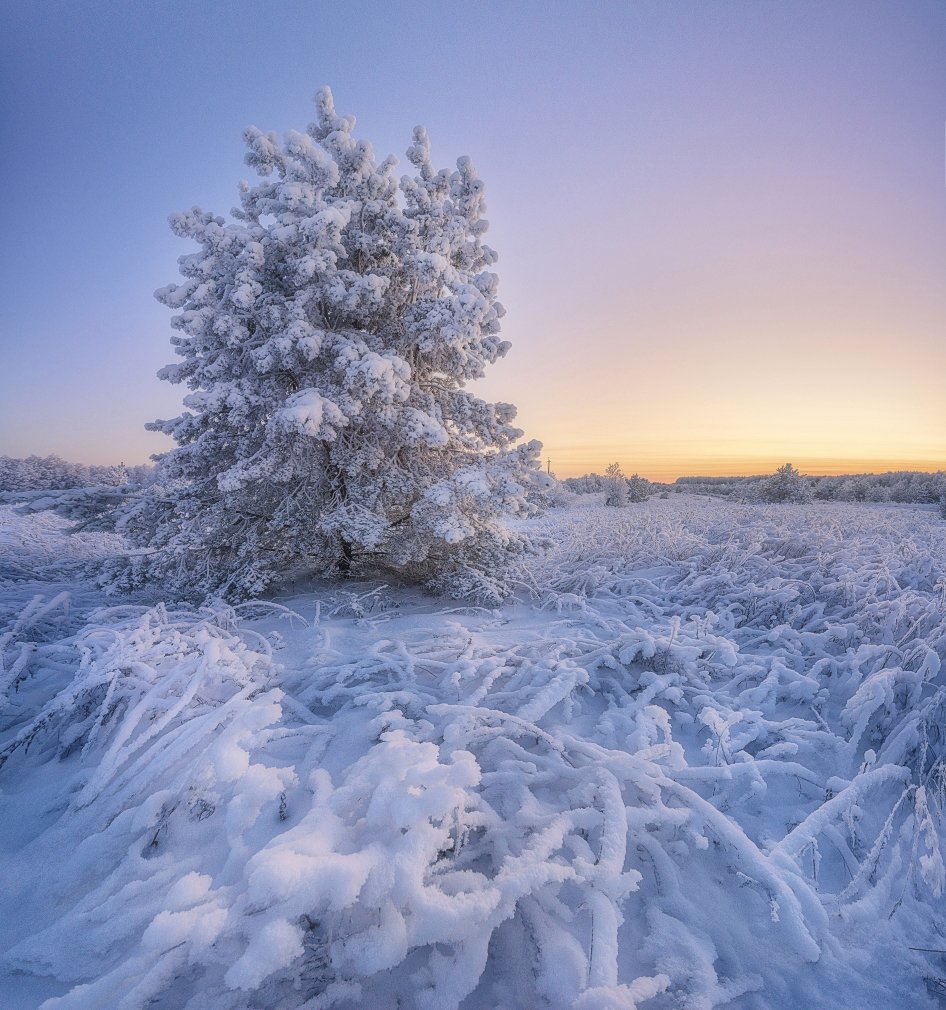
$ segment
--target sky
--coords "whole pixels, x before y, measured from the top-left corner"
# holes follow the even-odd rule
[[[946,4],[939,2],[781,2],[496,3],[98,2],[0,3],[0,192],[7,193],[0,266],[0,454],[56,453],[72,461],[137,463],[171,445],[144,422],[178,414],[183,388],[158,381],[155,371],[173,359],[167,311],[152,291],[176,279],[176,258],[191,247],[168,231],[167,214],[193,205],[228,213],[244,177],[242,128],[302,129],[312,118],[311,96],[324,83],[380,154],[404,155],[416,123],[427,126],[439,166],[468,153],[484,179],[510,352],[475,389],[488,398],[516,403],[521,426],[560,476],[602,470],[610,461],[658,480],[686,474],[767,472],[789,459],[809,473],[946,468]]]

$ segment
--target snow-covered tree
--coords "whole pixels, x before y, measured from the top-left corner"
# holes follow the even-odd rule
[[[618,462],[610,464],[605,470],[605,479],[606,504],[610,506],[621,507],[627,504],[627,481]]]
[[[241,205],[228,220],[197,208],[170,218],[173,231],[201,247],[178,260],[184,281],[158,290],[156,298],[175,311],[173,344],[181,360],[161,370],[160,378],[190,387],[181,416],[149,425],[179,443],[160,460],[160,482],[117,510],[116,527],[149,553],[133,556],[109,574],[112,585],[124,588],[158,579],[189,595],[251,596],[287,575],[385,567],[457,595],[500,598],[510,558],[528,550],[528,540],[503,526],[502,516],[527,509],[519,474],[535,466],[539,443],[519,445],[514,406],[480,400],[464,387],[509,350],[501,336],[494,251],[485,244],[484,189],[468,157],[458,159],[456,170],[434,170],[427,133],[418,126],[407,154],[415,172],[397,181],[393,156],[379,161],[369,143],[354,136],[355,118],[337,115],[327,87],[316,95],[317,119],[304,133],[291,131],[282,139],[254,128],[246,130],[247,162],[263,179],[241,185]]]
[[[807,481],[790,462],[777,469],[774,474],[763,482],[761,488],[761,498],[768,502],[799,502],[809,500],[811,496],[810,489]]]
[[[654,492],[654,488],[650,481],[634,473],[631,477],[627,479],[627,500],[631,502],[640,502],[644,501]]]

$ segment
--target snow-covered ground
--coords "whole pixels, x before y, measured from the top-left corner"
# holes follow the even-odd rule
[[[946,784],[946,524],[930,510],[850,505],[742,506],[676,495],[619,510],[585,502],[531,523],[553,543],[517,600],[496,611],[459,607],[410,590],[363,585],[301,587],[272,603],[193,612],[142,601],[105,600],[75,574],[82,557],[115,548],[103,537],[68,538],[49,516],[0,518],[0,646],[0,1008],[14,1010],[380,1008],[758,1008],[919,1008],[945,1005],[944,811]]]

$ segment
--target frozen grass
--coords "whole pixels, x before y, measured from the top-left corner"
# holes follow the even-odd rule
[[[0,850],[12,882],[3,899],[3,1006],[96,1010],[105,1007],[216,1010],[378,1007],[485,1008],[936,1007],[946,939],[943,898],[946,525],[929,510],[841,505],[741,506],[680,497],[615,510],[588,504],[554,512],[532,525],[556,546],[533,566],[531,592],[498,611],[451,607],[409,591],[374,586],[316,587],[269,604],[191,612],[130,604],[91,611],[95,594],[54,566],[34,576],[32,560],[56,530],[30,525],[2,555],[10,567],[0,720]],[[62,592],[83,604],[65,611]]]

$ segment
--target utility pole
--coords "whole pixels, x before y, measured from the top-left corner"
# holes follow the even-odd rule
[[[549,457],[547,460],[547,472],[550,476],[550,465],[551,461]]]

